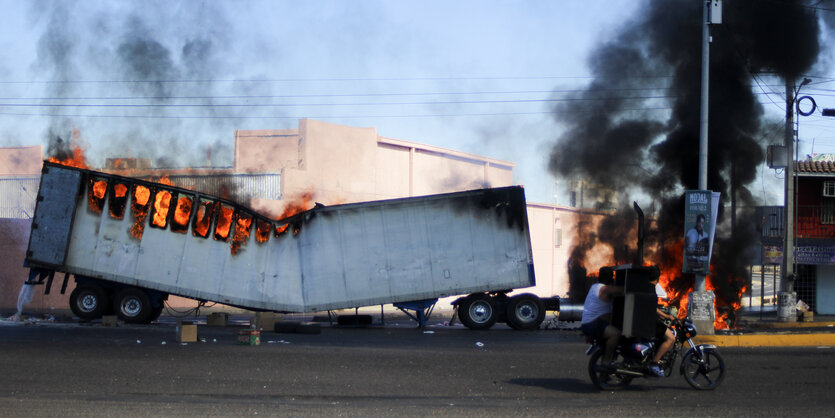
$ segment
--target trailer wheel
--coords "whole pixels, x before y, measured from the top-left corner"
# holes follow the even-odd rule
[[[145,291],[137,288],[125,288],[117,293],[114,302],[114,310],[117,316],[126,323],[130,323],[137,324],[150,322],[154,309],[149,296]]]
[[[100,286],[86,284],[82,284],[76,286],[70,295],[69,303],[71,309],[74,314],[84,321],[88,321],[101,318],[106,309],[107,305],[109,304],[106,292]]]
[[[523,329],[527,330],[534,329],[538,329],[545,316],[545,309],[544,304],[540,298],[532,294],[527,293],[511,297],[507,305],[506,316],[508,325],[515,329]]]
[[[470,294],[458,307],[458,315],[460,320],[467,328],[476,330],[479,329],[488,329],[494,325],[497,319],[496,311],[494,302],[491,297],[485,294]]]

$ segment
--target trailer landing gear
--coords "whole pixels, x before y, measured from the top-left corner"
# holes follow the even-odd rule
[[[424,329],[437,301],[437,298],[433,299],[429,299],[396,303],[392,304],[398,309],[417,322],[420,329]],[[410,313],[409,310],[415,311],[415,314]]]

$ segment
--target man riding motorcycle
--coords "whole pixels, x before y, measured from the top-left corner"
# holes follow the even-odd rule
[[[614,353],[621,336],[621,330],[611,325],[612,301],[612,296],[623,292],[623,287],[614,286],[614,272],[609,268],[601,268],[598,277],[598,282],[591,286],[585,299],[580,328],[583,333],[591,338],[605,341],[604,361],[608,364],[612,361]]]
[[[605,341],[605,347],[603,359],[606,364],[610,364],[613,359],[614,352],[621,339],[621,330],[611,324],[612,297],[623,293],[623,287],[614,285],[614,273],[612,269],[604,267],[599,270],[598,283],[591,286],[585,300],[580,329],[586,335],[594,339]],[[661,344],[653,357],[648,369],[652,374],[658,377],[664,376],[664,372],[658,363],[675,342],[675,337],[668,325],[674,318],[656,306],[656,312],[658,316],[656,324],[656,337]],[[657,298],[667,298],[666,291],[658,284],[658,275],[649,282],[655,289]]]

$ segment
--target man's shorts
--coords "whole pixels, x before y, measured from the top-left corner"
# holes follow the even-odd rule
[[[588,323],[581,324],[580,329],[584,334],[596,339],[604,339],[604,332],[606,328],[609,324],[609,322],[600,318],[598,318]]]
[[[662,340],[663,340],[666,332],[668,328],[665,324],[660,321],[656,321],[656,337]]]

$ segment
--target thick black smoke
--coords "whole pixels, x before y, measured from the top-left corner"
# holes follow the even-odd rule
[[[561,178],[580,178],[618,190],[624,203],[631,196],[649,196],[658,207],[656,227],[650,237],[661,247],[681,240],[683,232],[683,190],[698,188],[698,163],[701,69],[702,2],[689,0],[650,0],[639,18],[627,23],[611,41],[599,47],[589,60],[595,78],[577,99],[554,109],[558,121],[569,127],[552,149],[549,170]],[[785,79],[796,80],[817,63],[821,25],[832,21],[818,18],[816,6],[822,7],[820,1],[780,0],[724,0],[723,24],[713,26],[710,50],[710,69],[708,149],[708,188],[721,193],[722,205],[735,199],[739,207],[751,207],[756,204],[749,189],[764,159],[764,146],[775,141],[765,130],[764,110],[751,88],[754,74],[775,73]],[[746,211],[739,211],[733,234],[727,214],[720,212],[717,238],[712,259],[715,270],[712,278],[743,277],[750,258],[750,247],[757,242]],[[624,232],[598,232],[597,236],[616,249],[624,246]],[[717,285],[719,297],[731,302],[740,284]],[[605,223],[602,228],[630,230],[635,225]]]
[[[99,107],[56,107],[49,112],[56,115],[45,129],[48,149],[57,148],[51,144],[61,138],[70,138],[75,130],[86,143],[93,143],[96,154],[87,156],[99,167],[106,157],[150,158],[156,167],[206,166],[209,144],[227,137],[234,129],[235,119],[190,119],[190,116],[204,116],[212,110],[213,99],[202,99],[200,109],[170,106],[195,103],[194,96],[208,97],[219,95],[214,80],[232,78],[234,51],[225,32],[229,26],[222,3],[206,2],[184,3],[177,8],[158,2],[98,4],[88,6],[85,2],[42,1],[32,4],[32,14],[45,22],[45,28],[38,41],[37,58],[32,69],[35,78],[49,80],[44,96],[56,98],[59,104],[106,104]],[[230,146],[211,146],[212,165],[230,165],[232,156]],[[96,137],[87,137],[87,131],[96,131]]]

